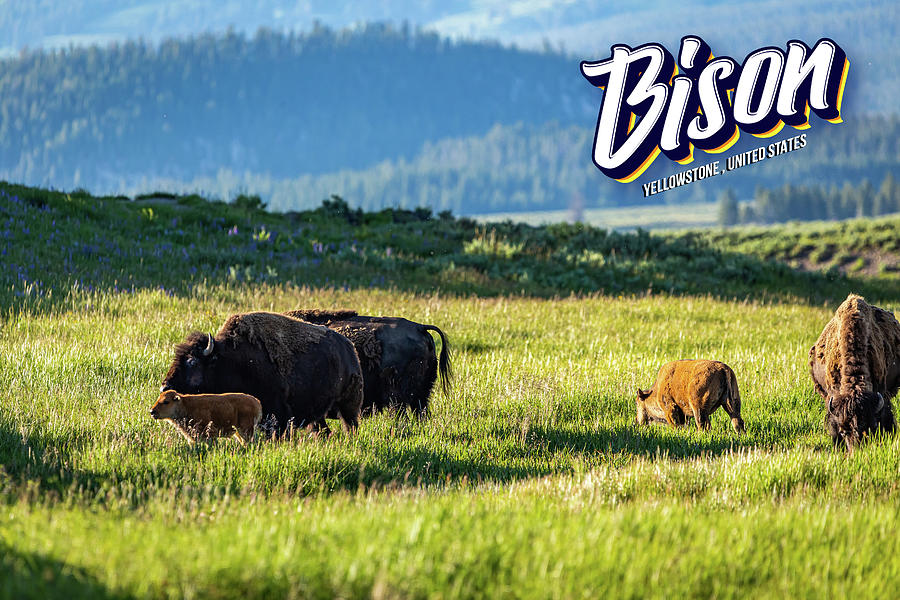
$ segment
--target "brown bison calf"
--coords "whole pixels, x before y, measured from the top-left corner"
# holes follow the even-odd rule
[[[151,417],[158,420],[168,420],[192,443],[200,436],[211,439],[233,435],[244,445],[253,439],[254,433],[262,415],[262,409],[259,400],[253,396],[239,393],[217,394],[181,394],[173,390],[168,390],[161,393],[150,411]]]
[[[660,370],[651,390],[636,390],[637,424],[644,425],[651,421],[665,421],[674,427],[685,424],[686,416],[694,416],[698,429],[710,429],[710,414],[721,405],[731,419],[735,431],[742,434],[745,425],[740,415],[740,399],[736,379],[733,370],[722,362],[705,360],[680,360],[665,364]]]

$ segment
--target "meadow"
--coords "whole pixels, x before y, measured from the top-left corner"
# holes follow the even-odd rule
[[[637,228],[648,230],[658,230],[712,227],[718,224],[718,204],[713,202],[692,202],[669,205],[657,205],[584,209],[580,216],[580,220],[590,225],[615,230],[633,230]],[[473,216],[478,222],[493,223],[508,221],[519,222],[537,226],[570,221],[573,212],[565,210],[539,210],[524,212],[501,212]]]
[[[58,197],[49,192],[8,189],[0,200],[3,271],[0,334],[0,596],[9,598],[466,597],[569,598],[887,596],[900,584],[896,529],[900,459],[897,438],[878,439],[850,455],[833,451],[824,429],[824,405],[812,390],[806,352],[848,289],[864,289],[885,308],[900,309],[894,276],[802,271],[749,250],[727,259],[746,271],[717,270],[692,288],[675,273],[663,282],[684,282],[685,290],[647,289],[642,281],[610,290],[594,272],[668,273],[675,263],[690,275],[708,267],[710,255],[673,254],[690,240],[637,233],[616,238],[619,257],[584,267],[584,277],[600,289],[580,290],[577,279],[542,280],[522,289],[497,263],[559,270],[567,257],[528,254],[528,238],[551,234],[499,225],[494,234],[449,217],[394,222],[390,228],[349,223],[346,213],[293,217],[254,212],[252,206],[196,205],[196,225],[173,204]],[[399,315],[441,327],[452,340],[455,380],[449,397],[434,392],[431,417],[421,420],[385,413],[364,421],[357,434],[256,441],[244,449],[231,439],[189,447],[173,427],[150,420],[148,411],[177,344],[191,330],[215,330],[231,312],[349,306],[363,313]],[[649,386],[663,361],[687,357],[715,358],[732,365],[740,384],[747,434],[737,437],[722,410],[713,415],[711,431],[634,426],[634,388]],[[496,262],[471,262],[466,279],[409,251],[419,229],[418,241],[449,240],[434,260],[446,259],[458,234],[460,254]],[[354,237],[367,259],[362,269],[358,252],[322,256],[315,243],[340,249],[339,231]],[[729,294],[729,282],[752,272],[759,276]],[[556,229],[564,235],[601,236],[592,229]],[[727,234],[765,237],[761,230]],[[767,287],[782,281],[787,291]]]

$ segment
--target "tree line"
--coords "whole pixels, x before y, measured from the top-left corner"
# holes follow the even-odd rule
[[[364,209],[426,206],[459,214],[560,209],[576,205],[587,208],[648,203],[713,202],[725,187],[732,187],[741,199],[752,196],[756,187],[775,188],[784,184],[842,186],[844,181],[876,180],[900,165],[900,120],[895,116],[847,117],[845,124],[833,125],[814,118],[805,149],[736,170],[724,176],[644,199],[638,185],[623,185],[604,178],[589,160],[600,95],[578,73],[576,60],[555,52],[526,52],[486,42],[455,42],[407,26],[371,25],[344,32],[318,27],[306,33],[207,34],[155,44],[136,42],[53,51],[29,51],[0,62],[0,179],[66,189],[82,187],[97,193],[199,192],[226,199],[246,192],[260,195],[275,210],[303,210],[335,194]],[[666,176],[684,167],[659,158],[641,180]],[[770,141],[743,135],[731,154],[764,145]],[[717,156],[696,153],[694,166],[713,161]]]
[[[850,118],[840,127],[817,121],[807,133],[809,143],[802,149],[730,172],[724,176],[703,181],[645,199],[638,184],[622,185],[603,176],[591,163],[592,127],[548,123],[541,125],[496,125],[486,135],[447,139],[427,143],[414,158],[385,161],[366,169],[343,169],[336,172],[281,179],[265,174],[219,170],[215,175],[185,180],[144,178],[122,191],[133,194],[157,188],[184,193],[196,192],[226,199],[246,191],[261,195],[275,211],[312,209],[334,193],[356,206],[369,211],[391,206],[411,208],[421,206],[463,214],[565,209],[577,204],[586,208],[665,203],[714,202],[723,190],[730,187],[742,198],[752,198],[757,187],[776,188],[787,182],[802,186],[822,184],[842,186],[845,181],[879,180],[886,171],[896,171],[900,164],[900,119],[893,117]],[[659,158],[640,181],[667,175],[685,167]],[[735,153],[770,142],[745,135],[729,153]],[[692,167],[710,162],[718,157],[698,152]]]
[[[842,186],[811,186],[787,184],[773,189],[757,188],[750,202],[740,203],[734,190],[728,189],[720,195],[718,211],[719,224],[726,226],[751,223],[768,224],[796,220],[835,220],[865,217],[875,217],[900,212],[900,186],[891,172],[887,172],[877,189],[866,177],[856,186],[847,180]]]
[[[375,24],[340,32],[321,26],[304,33],[282,33],[261,29],[252,37],[233,32],[166,40],[159,45],[138,41],[52,51],[28,51],[0,62],[0,177],[26,183],[109,191],[147,175],[183,180],[216,174],[220,169],[265,174],[278,178],[366,168],[385,160],[411,159],[425,143],[449,137],[482,135],[497,123],[590,122],[597,107],[591,99],[599,93],[580,78],[575,60],[558,53],[523,51],[487,42],[454,41],[410,27]]]

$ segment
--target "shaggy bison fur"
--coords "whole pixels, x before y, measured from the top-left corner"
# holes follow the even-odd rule
[[[673,426],[685,425],[686,417],[693,416],[698,429],[710,429],[710,414],[721,405],[730,418],[735,431],[741,434],[745,429],[740,413],[741,402],[735,375],[731,368],[722,362],[706,360],[680,360],[667,363],[659,370],[656,381],[650,390],[636,390],[637,424],[644,425],[651,421],[664,421]]]
[[[161,393],[150,411],[151,418],[170,421],[190,443],[201,437],[209,439],[234,435],[244,445],[252,440],[257,426],[261,420],[262,408],[258,399],[250,395],[238,393],[222,394],[180,394],[172,389]]]
[[[355,346],[361,363],[364,382],[363,412],[370,413],[393,407],[407,407],[420,416],[427,412],[430,396],[439,371],[444,394],[449,393],[451,381],[450,345],[444,333],[434,325],[424,325],[401,318],[362,316],[351,310],[324,311],[320,310],[295,310],[284,314],[309,322],[323,325],[346,336]],[[439,357],[436,356],[435,343],[429,331],[434,331],[440,336],[442,345]]]
[[[839,307],[809,352],[809,364],[815,389],[826,401],[826,427],[836,446],[846,445],[849,450],[855,447],[867,436],[879,429],[889,432],[895,431],[895,419],[890,401],[900,386],[900,325],[891,312],[869,304],[860,296],[851,294]]]
[[[347,430],[356,430],[362,399],[362,373],[355,349],[345,337],[324,327],[300,321],[280,314],[257,312],[230,316],[215,336],[197,332],[190,334],[185,341],[176,347],[174,359],[160,391],[173,390],[183,393],[221,393],[240,392],[256,396],[262,405],[263,418],[267,423],[273,423],[277,432],[283,432],[290,427],[307,427],[314,431],[329,432],[325,418],[329,413],[341,418]]]

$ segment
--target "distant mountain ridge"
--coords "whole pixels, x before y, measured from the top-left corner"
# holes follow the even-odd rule
[[[560,48],[578,59],[597,59],[607,55],[610,45],[620,43],[635,45],[655,40],[674,48],[685,34],[699,35],[711,44],[716,54],[725,54],[740,59],[752,50],[767,45],[783,46],[790,38],[813,42],[822,37],[832,37],[846,49],[854,66],[849,92],[861,96],[859,106],[849,106],[857,113],[898,113],[896,98],[900,91],[900,46],[896,42],[900,29],[900,5],[892,0],[866,0],[850,3],[833,0],[797,0],[787,3],[777,0],[685,0],[676,5],[662,0],[611,3],[605,0],[450,0],[443,2],[352,0],[175,0],[5,0],[0,3],[0,55],[20,52],[23,47],[40,48],[143,39],[156,43],[169,38],[232,30],[252,35],[261,27],[283,32],[311,31],[318,23],[338,30],[378,21],[426,29],[456,40],[491,40],[528,49]]]
[[[692,164],[684,166],[659,158],[639,182],[626,185],[605,178],[590,161],[593,130],[581,126],[560,124],[495,126],[485,135],[441,140],[427,145],[413,159],[385,161],[369,168],[284,179],[224,170],[213,176],[187,181],[147,179],[124,191],[134,194],[154,187],[179,192],[195,192],[227,199],[249,189],[264,197],[272,210],[283,211],[313,209],[332,194],[340,195],[355,207],[373,210],[391,206],[409,208],[424,206],[466,214],[622,206],[648,204],[715,201],[726,188],[734,191],[740,200],[749,201],[759,188],[775,189],[787,184],[814,187],[842,187],[846,181],[856,186],[865,179],[877,187],[887,173],[900,173],[900,117],[876,116],[851,119],[838,127],[818,120],[806,131],[808,143],[802,150],[763,161],[697,184],[692,184],[645,199],[639,183],[718,160],[724,162],[728,156],[798,134],[790,127],[775,138],[762,139],[744,135],[730,151],[716,156],[698,151]]]
[[[132,42],[103,48],[91,47],[52,52],[32,52],[0,62],[0,177],[40,185],[85,186],[95,190],[112,190],[145,175],[183,179],[212,175],[221,169],[268,174],[280,178],[370,166],[384,160],[415,156],[425,143],[449,137],[485,134],[495,124],[558,122],[591,126],[596,110],[595,91],[580,78],[577,62],[560,54],[521,51],[491,43],[451,42],[432,34],[374,24],[354,31],[337,32],[322,27],[300,36],[261,31],[251,38],[235,33],[166,41],[160,47]]]
[[[537,3],[470,2],[381,4],[365,0],[341,4],[265,0],[252,5],[232,1],[82,0],[60,3],[43,0],[7,0],[0,14],[0,45],[72,35],[72,40],[142,35],[148,40],[51,52],[27,51],[0,61],[0,179],[66,189],[85,187],[96,193],[143,192],[159,187],[181,191],[200,190],[226,199],[239,192],[261,193],[274,209],[289,210],[314,206],[334,192],[363,207],[428,205],[464,213],[643,203],[638,186],[623,186],[606,179],[590,164],[590,143],[601,96],[579,75],[578,59],[604,57],[611,43],[659,40],[674,50],[681,33],[701,34],[717,52],[740,58],[751,48],[796,37],[811,41],[828,34],[841,41],[852,58],[843,125],[833,126],[815,119],[805,151],[655,197],[658,202],[712,200],[726,186],[748,200],[757,185],[775,187],[784,183],[837,185],[867,177],[874,183],[898,166],[896,100],[900,93],[900,46],[894,42],[900,8],[886,1],[846,4],[808,0],[790,4],[689,2],[676,11],[661,2],[609,8],[595,0],[572,5],[554,0]],[[414,25],[367,24],[340,31],[319,25],[302,34],[261,30],[249,36],[241,32],[272,20],[278,10],[284,29],[320,18],[330,24],[401,15],[457,36],[453,41]],[[546,50],[537,51],[463,38],[486,34]],[[669,174],[680,167],[660,158],[643,179]],[[732,152],[764,145],[767,141],[744,135]],[[234,21],[243,26],[228,33],[197,33],[198,24],[216,30]],[[699,152],[695,166],[719,158]],[[188,31],[193,37],[157,40]],[[787,127],[778,139],[798,133]]]

